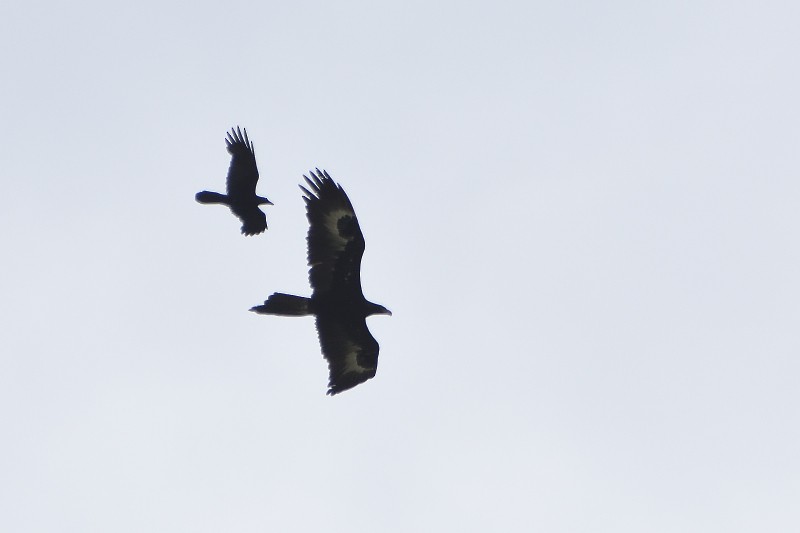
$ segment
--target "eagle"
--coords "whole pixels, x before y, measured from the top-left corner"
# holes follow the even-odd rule
[[[351,202],[341,186],[334,182],[327,172],[316,169],[316,173],[311,171],[311,178],[304,175],[307,187],[302,186],[309,225],[307,240],[308,250],[309,279],[313,290],[310,298],[282,293],[273,293],[263,304],[249,309],[260,314],[291,316],[314,315],[321,349],[329,368],[329,382],[328,395],[334,395],[354,387],[375,376],[380,346],[367,328],[366,317],[375,314],[392,314],[386,307],[367,301],[362,292],[360,274],[361,261],[365,248],[365,241]]]
[[[255,189],[259,178],[253,144],[248,138],[246,128],[243,135],[241,129],[238,127],[227,134],[226,142],[228,152],[232,155],[227,177],[227,195],[206,191],[197,192],[196,199],[199,203],[208,204],[220,204],[227,205],[230,209],[242,222],[241,233],[248,236],[259,234],[267,229],[266,215],[258,208],[261,204],[274,205],[267,198],[256,195]]]

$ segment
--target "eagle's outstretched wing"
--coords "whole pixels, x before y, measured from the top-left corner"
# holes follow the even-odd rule
[[[326,394],[333,395],[351,388],[375,376],[377,368],[379,349],[379,345],[368,329],[364,318],[332,315],[317,316],[316,323],[320,343],[323,355],[328,362],[329,372],[329,388]]]
[[[312,170],[310,178],[305,176],[308,188],[302,186],[309,224],[308,240],[308,258],[310,283],[316,294],[333,291],[341,293],[345,292],[362,297],[360,274],[361,261],[365,247],[365,241],[352,206],[343,189],[331,179],[327,172],[317,169],[315,174]]]

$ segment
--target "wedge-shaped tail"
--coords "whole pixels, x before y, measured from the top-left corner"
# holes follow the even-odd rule
[[[310,298],[282,293],[274,293],[265,301],[263,305],[255,306],[249,310],[261,314],[266,314],[286,316],[303,316],[313,314],[310,308]]]

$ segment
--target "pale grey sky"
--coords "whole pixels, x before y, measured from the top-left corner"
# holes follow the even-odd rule
[[[0,322],[0,530],[18,532],[443,532],[762,532],[800,529],[800,361],[800,75],[797,68],[799,6],[794,2],[354,2],[140,2],[16,2],[0,8],[3,210]],[[368,321],[382,348],[377,378],[336,397],[326,397],[327,372],[312,320],[265,317],[246,312],[275,290],[307,294],[306,223],[299,185],[303,171],[325,167],[350,195],[367,241],[362,275],[365,295],[395,313]],[[194,203],[195,191],[222,187],[229,160],[223,136],[234,125],[246,126],[256,149],[270,230],[247,239],[230,213]]]

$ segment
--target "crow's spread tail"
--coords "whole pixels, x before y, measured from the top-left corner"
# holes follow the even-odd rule
[[[201,191],[196,194],[196,201],[200,203],[207,204],[228,204],[228,200],[227,196],[219,193],[207,191]]]
[[[280,293],[274,293],[265,301],[263,305],[255,306],[249,310],[261,314],[268,314],[286,316],[303,316],[312,314],[310,307],[310,298]]]

